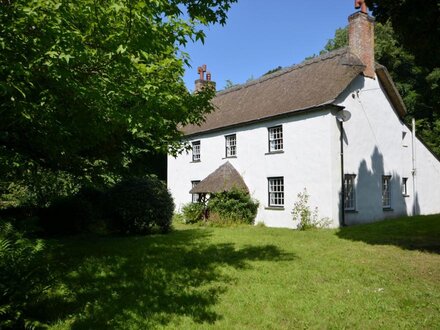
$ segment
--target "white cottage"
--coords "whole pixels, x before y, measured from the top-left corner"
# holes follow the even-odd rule
[[[251,195],[260,202],[256,221],[275,227],[296,227],[292,220],[291,212],[298,193],[306,188],[310,196],[310,206],[319,208],[319,216],[331,218],[334,227],[372,221],[405,215],[440,213],[440,162],[404,122],[405,107],[386,69],[374,61],[374,20],[362,11],[349,16],[349,46],[263,77],[257,80],[218,93],[212,102],[216,109],[201,126],[188,126],[184,128],[185,137],[192,146],[192,151],[168,159],[168,185],[178,208],[198,197],[189,191],[201,181],[212,180],[213,174],[236,170],[240,175]],[[203,79],[195,82],[199,86],[205,83]]]

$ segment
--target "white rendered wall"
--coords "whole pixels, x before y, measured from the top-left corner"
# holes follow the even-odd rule
[[[353,224],[373,221],[391,217],[413,214],[413,209],[418,214],[440,213],[440,163],[417,138],[415,143],[417,163],[415,180],[417,189],[414,193],[414,179],[412,175],[412,134],[410,130],[400,119],[392,107],[379,81],[359,76],[339,98],[339,104],[345,107],[352,115],[351,119],[344,124],[345,137],[344,142],[344,160],[345,174],[356,174],[356,212],[346,213],[346,224]],[[382,205],[382,175],[391,175],[391,210],[383,210]],[[402,177],[408,178],[408,196],[403,196],[401,190]]]
[[[340,182],[338,159],[339,151],[337,141],[331,136],[339,136],[335,133],[334,124],[334,117],[329,110],[322,110],[300,114],[285,118],[257,123],[244,127],[229,129],[214,133],[195,136],[188,141],[201,141],[201,162],[191,163],[191,152],[181,154],[176,158],[168,156],[168,186],[175,200],[177,211],[185,204],[191,202],[191,181],[202,180],[228,160],[242,176],[248,187],[252,196],[260,202],[256,222],[264,222],[267,226],[280,227],[296,227],[292,220],[291,212],[298,193],[306,187],[310,197],[310,207],[319,206],[320,217],[327,217],[333,219],[333,227],[339,224],[337,207],[334,202],[338,200],[338,193],[335,189],[335,183]],[[285,202],[283,210],[268,209],[268,177],[279,177],[284,176],[284,194]],[[268,127],[277,126],[283,124],[284,153],[268,154]],[[237,158],[225,158],[225,136],[229,134],[236,134],[237,144]]]

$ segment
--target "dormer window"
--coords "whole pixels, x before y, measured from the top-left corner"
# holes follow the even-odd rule
[[[283,130],[281,125],[277,126],[276,126],[268,128],[269,144],[269,153],[274,152],[282,151],[283,149]]]
[[[192,161],[195,162],[200,162],[201,158],[201,154],[200,141],[196,141],[192,142]]]

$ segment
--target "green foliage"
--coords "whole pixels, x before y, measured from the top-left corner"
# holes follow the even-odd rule
[[[263,76],[265,76],[273,73],[278,71],[282,69],[282,67],[281,66],[277,66],[277,67],[270,70],[263,74]]]
[[[205,209],[205,205],[202,203],[187,203],[189,204],[185,204],[182,208],[183,222],[188,224],[197,223],[203,220],[204,219]]]
[[[253,200],[248,193],[242,191],[237,189],[232,189],[231,191],[223,192],[215,194],[210,198],[207,206],[211,219],[211,215],[216,214],[222,220],[226,222],[243,223],[252,224],[256,216],[259,205],[257,201]]]
[[[99,229],[104,229],[104,211],[103,207],[104,203],[104,194],[100,190],[93,188],[84,188],[74,195],[58,198],[48,208],[42,209],[40,216],[40,223],[45,233],[52,236],[67,235],[74,235],[82,233],[99,231]]]
[[[324,228],[328,227],[330,223],[330,219],[326,218],[319,218],[319,214],[318,207],[314,207],[313,211],[309,205],[309,200],[310,196],[307,192],[306,188],[304,188],[303,192],[298,193],[297,200],[294,204],[293,211],[292,209],[293,220],[297,225],[297,229],[302,230],[307,230],[320,228]]]
[[[155,230],[159,230],[164,233],[170,231],[174,209],[174,202],[164,182],[153,176],[146,176],[148,177],[123,180],[110,189],[107,194],[106,207],[111,222],[110,225],[112,229],[122,234],[148,234]]]
[[[228,81],[227,79],[224,87],[225,90],[228,89],[232,88],[239,85],[240,84],[236,84],[232,82],[232,81],[228,79]]]
[[[44,259],[45,246],[42,240],[38,240],[34,241],[24,238],[23,235],[16,231],[10,223],[0,223],[0,329],[15,329],[31,327],[39,323],[31,317],[32,314],[31,309],[43,296],[43,292],[47,290],[51,278],[47,263]]]
[[[440,68],[440,5],[438,0],[426,0],[422,1],[416,0],[367,0],[367,4],[372,11],[377,21],[383,23],[390,21],[400,43],[415,56],[417,63],[422,66],[428,68],[429,71]]]
[[[190,94],[183,82],[184,66],[189,63],[189,55],[178,49],[191,41],[204,41],[203,27],[216,23],[225,24],[227,11],[236,0],[177,0],[143,1],[110,0],[106,1],[85,0],[80,3],[56,0],[18,0],[14,1],[2,1],[0,15],[0,106],[2,119],[0,123],[0,172],[2,179],[8,177],[8,183],[23,179],[24,187],[29,183],[27,175],[35,172],[70,175],[74,183],[101,183],[111,178],[116,180],[141,169],[139,165],[153,155],[170,151],[175,153],[181,150],[179,125],[200,123],[204,115],[213,109],[210,103],[215,91],[208,88],[198,94]]]

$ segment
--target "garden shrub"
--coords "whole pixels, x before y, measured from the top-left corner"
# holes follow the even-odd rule
[[[308,203],[310,195],[308,193],[306,188],[304,188],[303,192],[298,193],[297,198],[299,199],[294,203],[294,207],[292,211],[293,221],[297,223],[297,229],[301,230],[305,230],[321,228],[327,228],[330,224],[330,219],[326,218],[319,218],[318,213],[319,215],[318,207],[316,207],[312,210]]]
[[[211,196],[207,206],[210,214],[217,214],[221,221],[222,219],[225,223],[234,222],[252,224],[256,217],[259,204],[251,198],[249,194],[237,189],[232,189],[231,191],[223,192]]]
[[[205,205],[202,203],[187,203],[189,204],[185,204],[182,208],[182,213],[184,221],[184,223],[189,224],[196,223],[202,221],[204,218],[205,209]]]
[[[50,273],[44,258],[45,247],[43,241],[39,240],[31,240],[24,238],[22,234],[16,231],[10,223],[0,223],[0,329],[16,329],[31,328],[39,323],[32,319],[32,309],[44,296],[44,292],[49,288],[50,278]]]
[[[94,232],[96,228],[102,226],[103,220],[103,211],[104,195],[100,190],[88,187],[82,189],[72,196],[62,197],[54,201],[49,207],[42,210],[40,215],[41,221],[41,225],[45,233],[49,235],[73,235],[88,232]]]
[[[154,176],[148,176],[144,178],[135,178],[122,181],[118,183],[108,191],[107,202],[108,215],[110,220],[110,225],[113,230],[123,234],[147,234],[157,229],[163,232],[170,231],[174,208],[174,202],[165,184]]]

